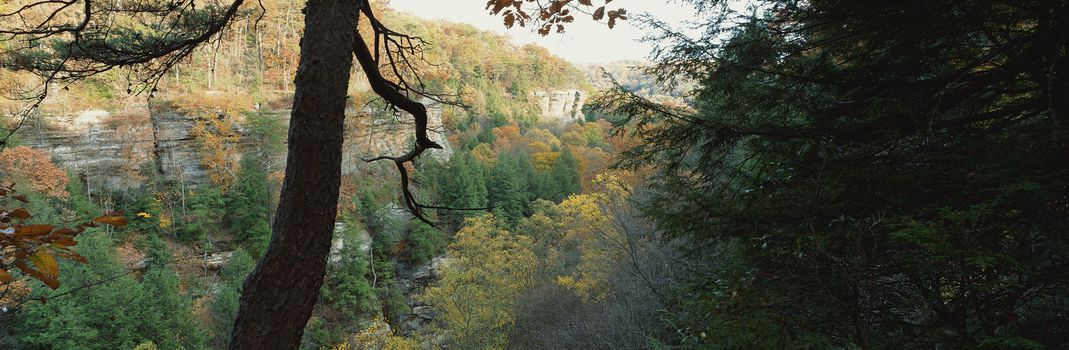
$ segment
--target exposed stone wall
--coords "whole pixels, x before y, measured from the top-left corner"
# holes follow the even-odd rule
[[[166,177],[180,179],[194,183],[207,182],[207,172],[201,164],[198,141],[190,134],[195,119],[168,107],[135,106],[118,111],[88,110],[59,114],[49,114],[33,120],[18,131],[17,135],[23,144],[50,152],[55,161],[69,169],[86,183],[90,192],[100,188],[122,189],[140,185],[139,165],[153,161],[157,168],[145,170],[158,172]],[[391,118],[374,118],[365,111],[348,110],[346,140],[343,151],[343,173],[355,172],[363,163],[362,159],[384,154],[399,155],[408,150],[415,137],[410,115],[404,114]],[[432,139],[445,147],[445,150],[429,150],[425,156],[447,159],[453,154],[441,123],[441,107],[435,104],[428,104],[429,120]],[[249,136],[249,130],[239,129],[243,136],[236,146],[239,155],[262,146]],[[276,114],[288,124],[289,110],[267,111]],[[274,161],[281,165],[285,159],[284,154]]]
[[[564,124],[581,121],[586,117],[581,112],[587,97],[586,93],[580,90],[572,89],[566,90],[538,91],[532,93],[539,103],[542,110],[542,119],[545,121],[555,121],[561,124]]]

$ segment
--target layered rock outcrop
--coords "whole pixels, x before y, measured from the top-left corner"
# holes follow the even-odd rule
[[[46,114],[34,119],[19,129],[17,136],[22,144],[50,152],[56,162],[71,170],[74,175],[85,183],[91,192],[101,188],[118,189],[137,186],[145,179],[144,172],[155,172],[163,177],[183,180],[194,184],[206,182],[208,178],[206,169],[202,164],[202,146],[191,133],[196,119],[163,104],[154,104],[109,111],[92,109],[65,113]],[[343,174],[352,173],[364,164],[363,159],[381,155],[399,155],[410,149],[415,137],[410,115],[376,116],[371,111],[351,109],[347,113],[346,140],[343,151]],[[437,104],[427,103],[432,139],[446,148],[442,150],[429,150],[424,156],[446,159],[452,154],[441,120],[441,108]],[[236,148],[235,157],[265,145],[250,136],[251,131],[238,124],[238,133],[242,135],[239,141],[229,147]],[[289,110],[257,111],[269,114],[288,125]],[[284,164],[285,154],[281,154],[273,163]],[[151,164],[155,169],[142,169]]]
[[[580,90],[572,89],[564,90],[538,91],[532,93],[542,109],[542,119],[545,121],[553,121],[563,124],[582,121],[585,117],[582,110],[587,97],[586,93]]]

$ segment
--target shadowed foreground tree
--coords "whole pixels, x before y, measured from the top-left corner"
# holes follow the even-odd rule
[[[690,37],[656,22],[659,61],[652,73],[669,82],[681,76],[698,84],[686,108],[656,104],[621,89],[600,100],[603,107],[627,119],[642,144],[620,157],[628,165],[657,167],[651,197],[644,207],[669,237],[686,239],[698,265],[677,298],[680,312],[675,315],[682,345],[705,348],[1017,349],[1064,348],[1069,344],[1069,263],[1067,259],[1069,139],[1065,118],[1069,108],[1069,3],[1062,1],[902,1],[877,4],[853,1],[760,1],[755,15],[726,12],[728,1],[691,1],[707,15],[701,37]]]
[[[309,0],[304,10],[305,24],[289,129],[286,174],[268,248],[245,285],[230,347],[236,349],[296,349],[322,283],[335,219],[340,180],[343,121],[353,57],[357,60],[374,92],[390,106],[414,115],[415,144],[412,150],[400,156],[382,156],[371,160],[392,160],[400,173],[405,203],[414,216],[426,221],[421,209],[434,208],[417,203],[408,188],[407,164],[427,150],[441,147],[427,137],[427,111],[414,97],[442,98],[425,91],[416,67],[425,45],[422,39],[393,31],[378,20],[369,0]],[[130,68],[131,90],[154,91],[157,83],[169,69],[226,27],[239,11],[246,11],[241,0],[221,3],[186,0],[64,1],[33,0],[12,2],[0,6],[0,66],[10,70],[32,72],[40,81],[25,87],[19,96],[29,101],[27,108],[17,114],[16,128],[35,113],[53,85],[64,85],[119,68]],[[595,8],[590,0],[542,0],[500,1],[487,1],[487,9],[504,17],[505,25],[536,26],[544,36],[553,28],[559,32],[582,11],[596,20],[607,18],[609,26],[626,17],[626,11]],[[258,11],[256,6],[248,6],[247,11]]]

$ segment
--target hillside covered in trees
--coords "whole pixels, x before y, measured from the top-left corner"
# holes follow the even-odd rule
[[[938,1],[871,4],[847,1],[750,1],[688,0],[696,16],[681,29],[652,16],[631,16],[624,2],[577,0],[488,1],[485,8],[507,26],[548,34],[569,31],[574,21],[640,23],[654,49],[648,62],[625,61],[578,67],[537,45],[513,45],[508,37],[461,24],[396,12],[385,2],[266,0],[257,2],[19,1],[0,4],[0,79],[4,94],[0,156],[0,348],[7,349],[919,349],[1060,349],[1069,347],[1069,237],[1069,136],[1064,118],[1069,114],[1069,4],[1056,1]]]

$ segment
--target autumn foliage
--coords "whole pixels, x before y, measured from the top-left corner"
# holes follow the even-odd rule
[[[65,171],[53,164],[48,153],[25,146],[18,146],[10,148],[5,148],[0,154],[0,166],[1,171],[0,180],[8,182],[17,182],[24,183],[32,190],[53,198],[68,198],[66,187],[69,180]]]

